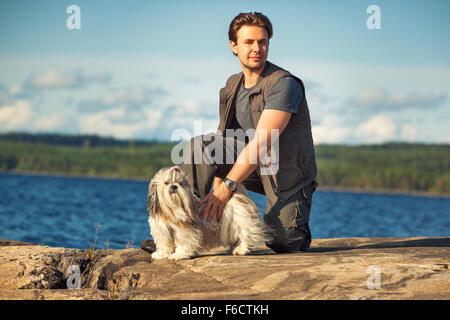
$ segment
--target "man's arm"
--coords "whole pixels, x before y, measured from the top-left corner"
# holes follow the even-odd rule
[[[277,110],[264,110],[262,113],[256,129],[255,136],[247,145],[240,154],[236,162],[226,177],[238,183],[242,183],[257,167],[260,162],[259,155],[267,154],[271,147],[272,142],[273,144],[276,140],[272,141],[272,138],[278,138],[287,126],[292,114],[289,112]],[[277,137],[271,137],[272,130],[278,130],[278,134]],[[256,156],[257,162],[256,164],[249,162]],[[257,155],[252,155],[251,153],[256,151]]]
[[[213,189],[214,189],[219,185],[222,183],[223,179],[219,177],[215,176],[213,182]]]
[[[267,153],[271,146],[275,141],[271,141],[271,130],[275,129],[279,130],[278,137],[285,129],[293,113],[285,111],[268,109],[262,112],[261,116],[256,129],[255,136],[246,146],[239,155],[236,162],[226,177],[238,183],[242,183],[257,167],[260,160],[258,155]],[[215,177],[213,191],[203,198],[197,205],[199,206],[207,202],[200,215],[202,217],[206,216],[209,221],[217,214],[217,220],[220,220],[225,205],[231,196],[231,191],[227,188],[225,183],[215,184],[219,182]],[[253,163],[251,156],[257,156],[257,163]],[[256,155],[250,153],[257,151]]]

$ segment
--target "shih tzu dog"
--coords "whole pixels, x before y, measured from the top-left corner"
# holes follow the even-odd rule
[[[267,227],[259,218],[259,210],[255,203],[248,197],[245,187],[240,184],[225,206],[220,221],[207,221],[199,217],[202,207],[198,209],[196,203],[200,200],[195,194],[192,186],[181,169],[176,166],[159,170],[149,184],[148,199],[147,207],[149,216],[148,220],[152,236],[156,246],[156,251],[151,254],[153,259],[169,259],[173,260],[188,259],[197,255],[200,250],[220,246],[231,246],[233,255],[245,255],[253,248],[269,240],[270,236]]]

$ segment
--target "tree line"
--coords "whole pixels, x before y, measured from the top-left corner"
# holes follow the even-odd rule
[[[171,165],[171,150],[176,143],[170,142],[122,140],[94,135],[70,136],[72,135],[46,134],[9,133],[0,135],[0,171],[21,173],[25,172],[109,177],[150,179],[159,168]],[[318,171],[317,179],[321,187],[333,187],[358,188],[374,190],[381,189],[420,191],[450,194],[450,144],[385,143],[377,145],[316,145],[315,148]]]

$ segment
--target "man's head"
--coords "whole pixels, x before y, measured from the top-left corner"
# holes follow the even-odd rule
[[[243,66],[251,70],[258,70],[263,67],[268,55],[269,40],[273,35],[272,25],[269,19],[263,14],[256,12],[252,12],[248,13],[241,13],[234,18],[231,23],[228,31],[231,50],[239,59]]]

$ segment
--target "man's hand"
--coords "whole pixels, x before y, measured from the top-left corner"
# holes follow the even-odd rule
[[[203,204],[206,204],[200,214],[200,218],[206,218],[206,220],[211,221],[215,215],[218,222],[220,221],[225,205],[231,197],[232,191],[227,188],[226,184],[223,182],[216,187],[200,201],[197,203],[197,207],[199,207]]]

